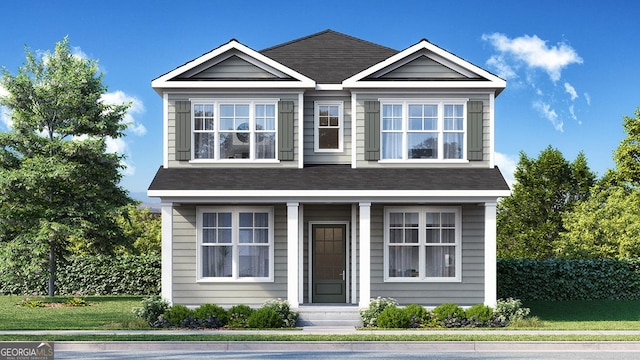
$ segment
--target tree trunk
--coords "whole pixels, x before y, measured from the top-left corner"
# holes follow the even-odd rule
[[[48,294],[50,297],[54,296],[55,288],[55,274],[56,270],[55,257],[55,242],[50,240],[49,266],[49,277],[48,290]]]

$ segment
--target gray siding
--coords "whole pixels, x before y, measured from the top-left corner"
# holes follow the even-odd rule
[[[196,283],[196,205],[184,205],[173,208],[173,229],[174,233],[173,250],[173,300],[175,304],[196,305],[210,303],[221,305],[234,305],[238,304],[261,305],[265,300],[287,297],[287,246],[286,209],[285,205],[275,205],[274,210],[275,235],[274,254],[274,282],[244,283],[239,282],[231,283]]]
[[[435,79],[439,80],[446,79],[465,79],[467,77],[429,58],[425,56],[421,56],[381,76],[380,79],[407,79],[430,80]]]
[[[232,56],[192,76],[193,79],[220,79],[224,80],[231,79],[273,79],[278,77],[236,56]]]
[[[458,167],[488,167],[490,155],[490,107],[488,94],[472,94],[462,92],[448,95],[436,94],[376,94],[372,93],[362,94],[358,94],[356,106],[355,135],[355,143],[357,151],[356,157],[357,167],[405,167],[409,165],[412,167],[449,167],[453,166]],[[377,101],[381,98],[424,99],[440,99],[444,97],[448,99],[454,99],[459,98],[472,100],[483,101],[483,161],[469,161],[469,163],[457,163],[453,164],[444,162],[440,163],[435,162],[425,163],[414,162],[400,163],[378,163],[378,161],[369,161],[365,160],[365,112],[364,101]]]
[[[383,278],[384,272],[384,250],[383,223],[384,205],[372,205],[371,218],[371,299],[379,296],[395,298],[401,304],[407,304],[414,303],[431,306],[449,302],[464,305],[472,305],[484,302],[484,208],[475,204],[470,204],[462,206],[462,282],[444,283],[424,283],[416,282],[398,283],[384,282]]]
[[[172,94],[169,96],[168,113],[168,159],[170,168],[181,167],[261,167],[275,166],[280,167],[297,167],[298,151],[298,143],[299,139],[298,132],[298,94],[269,93],[257,95],[253,94],[215,94],[195,93],[193,94]],[[283,161],[279,163],[261,163],[257,164],[253,162],[242,163],[242,162],[225,163],[221,162],[198,163],[186,161],[176,161],[176,115],[175,102],[179,100],[197,99],[274,99],[294,101],[294,161]]]
[[[351,100],[350,96],[320,96],[306,95],[304,102],[304,162],[307,164],[351,164],[352,135],[351,106]],[[316,101],[338,101],[343,103],[343,150],[340,152],[315,152],[314,145],[314,123],[314,105]]]

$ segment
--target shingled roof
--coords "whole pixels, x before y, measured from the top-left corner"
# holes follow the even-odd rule
[[[307,166],[301,169],[293,168],[160,168],[148,190],[499,190],[510,190],[498,168],[398,168],[394,169],[368,168],[358,168],[354,169],[347,165]]]
[[[331,30],[327,30],[259,51],[262,54],[289,67],[321,84],[339,84],[344,80],[398,53],[399,51],[350,36]]]

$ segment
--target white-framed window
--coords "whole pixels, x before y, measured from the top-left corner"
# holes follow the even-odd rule
[[[381,160],[404,161],[408,160],[439,161],[453,161],[466,159],[466,99],[464,100],[381,100]]]
[[[413,206],[409,207],[386,207],[384,214],[384,240],[385,246],[384,253],[385,281],[394,282],[457,282],[461,281],[461,267],[462,251],[461,246],[462,232],[460,207],[448,207]]]
[[[343,102],[323,102],[315,102],[314,109],[314,150],[317,152],[339,152],[343,151],[343,134],[344,130],[343,109]]]
[[[243,281],[264,282],[273,281],[274,251],[274,223],[272,207],[198,207],[196,225],[197,231],[197,281]]]
[[[239,100],[192,100],[193,138],[193,154],[192,159],[199,160],[276,160],[277,142],[277,100],[257,100],[253,101]]]

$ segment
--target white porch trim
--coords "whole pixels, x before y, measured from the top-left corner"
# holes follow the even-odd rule
[[[173,203],[161,203],[161,210],[162,241],[161,246],[161,292],[162,298],[166,300],[171,304],[173,303],[173,278],[172,274],[173,266],[173,231],[172,227],[173,221],[172,217],[173,213]]]
[[[299,203],[287,203],[287,299],[291,308],[299,308],[299,231],[299,214]]]
[[[497,234],[496,225],[496,202],[487,202],[484,204],[485,210],[485,244],[484,259],[485,269],[484,294],[484,304],[488,306],[495,307],[497,300],[497,271],[496,238]]]
[[[357,215],[357,209],[356,204],[352,204],[351,209],[351,225],[352,223],[351,232],[351,267],[351,291],[350,304],[357,304],[357,251],[358,231],[357,226],[358,222]]]
[[[370,238],[371,216],[371,202],[359,202],[360,216],[359,215],[360,238],[360,287],[359,308],[368,308],[370,300],[370,280],[371,276],[370,272],[371,266],[370,261],[371,247]]]

